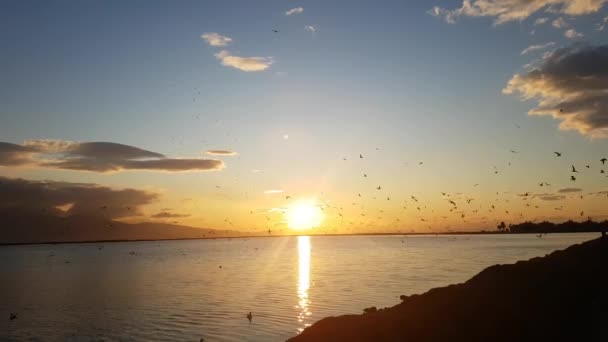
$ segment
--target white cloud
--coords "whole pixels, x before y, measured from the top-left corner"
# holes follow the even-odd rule
[[[525,49],[521,51],[521,55],[524,55],[528,53],[533,51],[542,50],[552,46],[555,45],[555,42],[550,42],[545,44],[533,45],[529,46]]]
[[[564,32],[564,36],[570,39],[582,38],[584,36],[582,33],[578,32],[574,29],[569,29]]]
[[[305,30],[310,32],[314,34],[317,30],[316,27],[311,25],[307,25],[306,27],[305,25]]]
[[[270,65],[274,63],[273,59],[270,57],[241,57],[232,55],[229,51],[223,50],[216,54],[215,55],[216,58],[221,61],[222,65],[230,67],[244,71],[249,72],[263,71],[270,67]]]
[[[301,7],[295,7],[297,8],[293,8],[285,12],[285,15],[290,16],[290,15],[299,14],[303,12],[305,10]]]
[[[463,0],[461,7],[451,10],[435,6],[428,13],[436,17],[442,17],[447,23],[455,23],[458,18],[462,16],[479,17],[491,17],[495,18],[494,23],[496,25],[512,21],[521,21],[526,19],[535,13],[540,12],[561,13],[572,16],[578,16],[597,12],[601,8],[608,2],[608,0]]]
[[[541,25],[546,23],[547,21],[548,23],[549,18],[545,17],[541,17],[541,18],[536,19],[534,23],[534,25]]]
[[[285,192],[282,190],[274,189],[272,190],[268,190],[264,191],[264,194],[276,194]]]
[[[559,17],[552,21],[552,26],[556,28],[565,28],[569,26],[567,22],[561,17]]]
[[[214,32],[208,32],[201,35],[201,38],[205,40],[209,45],[214,46],[225,46],[231,43],[232,42],[232,38],[225,36],[219,34]]]

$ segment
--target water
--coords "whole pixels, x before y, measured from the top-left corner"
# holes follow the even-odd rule
[[[294,237],[88,244],[43,245],[0,247],[0,316],[0,340],[63,341],[198,341],[202,336],[207,341],[280,341],[296,334],[305,327],[326,316],[361,312],[363,308],[371,306],[383,307],[397,304],[399,295],[421,293],[431,288],[465,281],[487,266],[498,263],[509,263],[545,254],[598,236],[598,234],[553,234],[538,239],[534,235],[440,236],[417,236]],[[8,321],[9,312],[18,312],[18,320]],[[253,323],[249,323],[245,315],[253,311]]]

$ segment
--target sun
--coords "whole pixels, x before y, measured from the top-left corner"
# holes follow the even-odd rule
[[[317,227],[322,223],[324,216],[320,207],[312,200],[303,200],[294,203],[287,209],[286,216],[288,227],[294,230],[305,230]]]

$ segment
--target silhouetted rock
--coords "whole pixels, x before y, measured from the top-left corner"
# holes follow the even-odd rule
[[[311,341],[513,341],[608,341],[608,291],[608,239],[596,239],[546,256],[512,264],[491,266],[464,283],[431,290],[421,295],[402,296],[403,302],[393,307],[364,314],[324,318],[290,340],[294,342]]]

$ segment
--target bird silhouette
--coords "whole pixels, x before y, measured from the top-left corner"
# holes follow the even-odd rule
[[[558,152],[554,152],[556,155],[556,157],[561,157],[562,155],[562,153]]]
[[[605,161],[608,161],[608,159],[607,158],[603,158],[599,160],[601,161],[603,165],[607,162]]]
[[[250,323],[252,322],[252,317],[253,319],[252,312],[249,312],[246,316]]]
[[[10,313],[9,318],[11,321],[17,319],[18,315],[17,313]]]
[[[571,167],[572,168],[571,172],[575,173],[579,173],[578,172],[574,166],[573,164]]]
[[[571,176],[570,179],[572,181],[576,181],[576,177],[575,176]]]
[[[272,32],[276,33],[280,32],[278,30],[274,29],[272,29]]]

